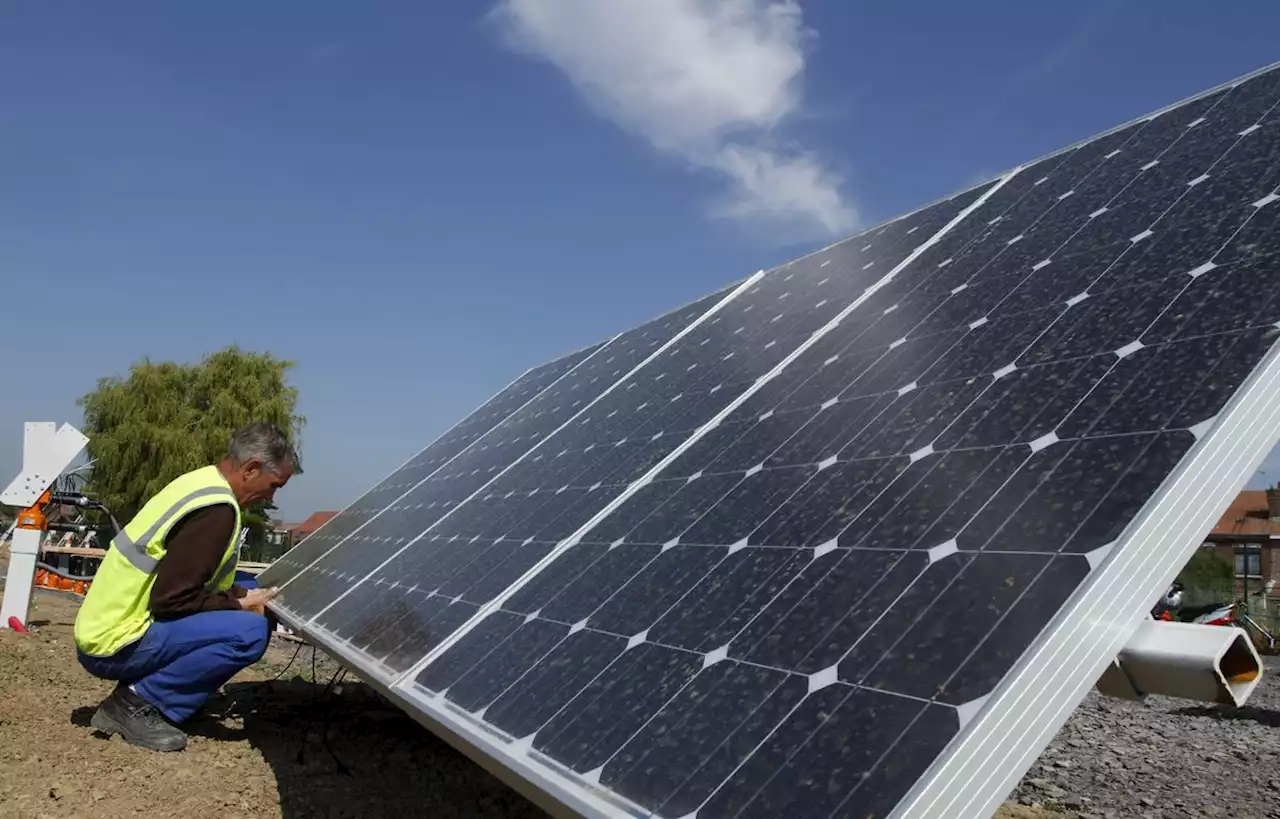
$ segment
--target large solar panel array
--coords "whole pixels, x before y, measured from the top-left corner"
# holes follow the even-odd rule
[[[632,332],[663,343],[636,350],[604,388],[572,389],[614,345],[604,345],[485,435],[394,501],[367,496],[324,557],[294,560],[280,613],[378,683],[419,718],[579,815],[667,817],[988,817],[1101,671],[1280,431],[1280,193],[1280,71],[1267,71],[1204,94],[747,281],[739,289]]]

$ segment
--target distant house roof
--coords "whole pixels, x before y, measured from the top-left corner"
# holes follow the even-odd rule
[[[295,539],[300,539],[309,535],[325,523],[337,515],[338,511],[321,511],[313,513],[301,523],[290,525],[287,527],[293,535]]]
[[[1222,515],[1210,533],[1219,537],[1235,534],[1280,534],[1280,515],[1273,519],[1271,504],[1275,502],[1275,498],[1269,499],[1269,493],[1275,494],[1275,490],[1245,490],[1240,493]]]

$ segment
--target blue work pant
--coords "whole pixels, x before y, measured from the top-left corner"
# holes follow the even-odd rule
[[[96,657],[77,652],[81,665],[93,676],[133,686],[134,691],[175,723],[184,721],[197,711],[207,698],[239,671],[259,660],[266,651],[270,636],[267,618],[250,611],[223,610],[204,612],[169,621],[153,621],[141,638],[112,656]]]

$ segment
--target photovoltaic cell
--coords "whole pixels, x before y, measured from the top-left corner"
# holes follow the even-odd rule
[[[1115,594],[1119,587],[1154,596],[1194,546],[1195,531],[1148,545],[1137,535],[1187,463],[1260,459],[1276,429],[1248,432],[1240,399],[1251,376],[1271,370],[1280,317],[1280,72],[1268,70],[1004,175],[1000,180],[769,272],[456,508],[421,528],[407,547],[375,565],[349,554],[318,574],[291,621],[384,679],[412,712],[474,739],[480,750],[552,789],[577,810],[603,816],[774,817],[988,816],[1039,748],[1016,750],[1020,726],[1033,726],[1045,742],[1109,655],[1086,656],[1062,619],[1072,606],[1110,605],[1136,619],[1151,601]],[[1002,696],[1020,670],[1036,648],[1040,684]],[[1194,486],[1193,495],[1228,495],[1236,486]],[[1116,634],[1137,621],[1104,619],[1098,628]],[[1220,472],[1228,482],[1248,475],[1240,465]],[[1060,696],[1047,680],[1079,682]],[[1169,518],[1194,501],[1169,501]]]
[[[836,314],[876,277],[872,268],[891,269],[921,241],[914,238],[922,226],[933,232],[978,196],[975,190],[941,203],[882,230],[842,254],[856,260],[864,275],[835,278],[816,265],[809,275],[811,289],[797,270],[763,277],[576,417],[447,516],[394,523],[406,544],[386,560],[335,554],[316,565],[320,572],[332,564],[331,586],[316,585],[319,600],[333,602],[336,583],[347,592],[318,613],[314,622],[364,652],[389,673],[400,672],[419,659],[592,518]],[[379,518],[349,541],[363,550],[381,532]],[[407,506],[439,481],[433,477],[400,503]],[[469,459],[461,458],[442,474],[465,471]],[[351,585],[355,572],[368,578]]]
[[[436,520],[509,466],[606,391],[617,379],[713,307],[731,291],[731,287],[701,299],[586,350],[587,355],[573,354],[529,373],[519,381],[532,382],[508,399],[505,391],[489,403],[510,408],[500,418],[484,413],[495,422],[459,446],[452,443],[439,455],[433,445],[384,484],[333,520],[347,514],[349,522],[338,527],[326,526],[308,539],[309,553],[293,562],[302,565],[281,589],[281,603],[299,614],[314,614]]]
[[[601,343],[574,352],[546,364],[532,368],[420,452],[283,556],[260,575],[259,581],[268,586],[279,585],[287,581],[369,520],[375,514],[442,466],[605,345]]]

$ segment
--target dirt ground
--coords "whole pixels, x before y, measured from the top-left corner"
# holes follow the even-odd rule
[[[239,675],[187,726],[191,742],[182,754],[157,754],[131,747],[118,738],[104,739],[88,726],[89,716],[111,686],[84,673],[75,660],[71,632],[77,599],[67,594],[37,591],[30,619],[37,633],[0,633],[0,819],[54,819],[58,817],[243,817],[249,819],[383,819],[491,817],[502,819],[545,819],[547,815],[349,676],[326,694],[326,686],[339,667],[319,653],[313,677],[311,647],[277,638],[261,662]],[[999,813],[1000,819],[1063,819],[1067,815],[1011,804]]]

